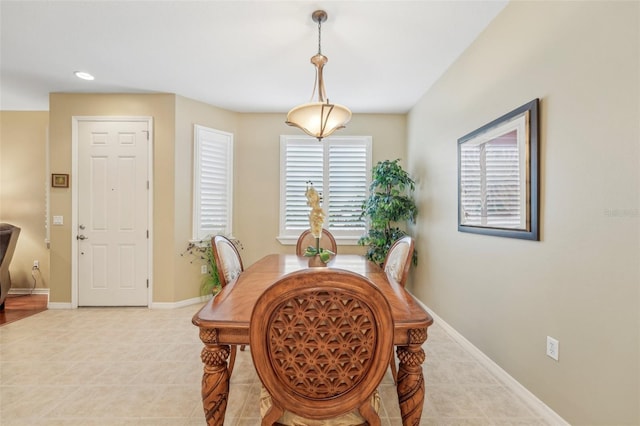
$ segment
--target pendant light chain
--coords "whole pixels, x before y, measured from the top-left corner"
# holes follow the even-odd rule
[[[321,51],[321,26],[322,20],[320,19],[318,19],[318,54],[322,54]]]
[[[312,15],[312,20],[318,24],[318,53],[311,58],[311,62],[314,66],[316,74],[314,81],[314,85],[310,102],[297,106],[290,110],[287,116],[286,125],[293,126],[299,128],[307,134],[316,138],[320,141],[324,138],[331,135],[335,131],[344,128],[351,118],[351,111],[346,107],[342,105],[330,103],[326,96],[322,70],[328,59],[321,53],[321,32],[322,22],[327,19],[327,15],[325,11],[321,10],[316,10]],[[317,92],[317,100],[314,102],[314,96]]]

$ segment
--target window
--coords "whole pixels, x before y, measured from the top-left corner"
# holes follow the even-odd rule
[[[218,234],[230,235],[232,231],[232,188],[233,166],[233,135],[228,133],[198,125],[194,126],[194,198],[193,239],[200,240]]]
[[[522,205],[521,184],[522,177],[519,150],[516,129],[499,137],[480,144],[468,144],[461,147],[461,202],[465,225],[474,226],[487,226],[501,228],[524,228],[526,216]]]
[[[301,232],[309,227],[308,215],[309,209],[305,195],[305,191],[308,181],[312,182],[323,198],[322,206],[327,216],[324,227],[332,232],[335,238],[343,244],[354,244],[367,230],[366,220],[360,218],[362,204],[367,196],[370,179],[372,140],[370,136],[331,137],[319,142],[314,138],[302,136],[290,136],[282,135],[281,140],[281,162],[280,229],[279,240],[284,244],[294,244]]]

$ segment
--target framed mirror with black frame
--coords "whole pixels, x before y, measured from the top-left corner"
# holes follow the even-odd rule
[[[458,231],[539,241],[539,99],[535,99],[523,105],[458,139]]]

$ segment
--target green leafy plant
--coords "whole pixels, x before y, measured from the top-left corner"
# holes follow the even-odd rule
[[[417,207],[411,195],[415,188],[415,182],[401,166],[398,159],[393,161],[387,160],[378,162],[372,170],[372,181],[369,188],[370,193],[367,199],[363,202],[361,217],[367,217],[369,221],[369,232],[359,239],[358,244],[364,246],[368,246],[365,256],[370,260],[382,266],[389,250],[395,241],[408,234],[397,225],[408,220],[414,224],[417,214]],[[413,265],[417,265],[417,252],[414,250]]]
[[[191,264],[195,261],[201,262],[207,266],[207,274],[203,276],[200,287],[200,291],[201,295],[206,296],[211,294],[216,295],[221,289],[221,285],[219,280],[217,264],[216,263],[211,244],[211,238],[207,238],[194,242],[190,242],[181,256],[192,256]],[[232,242],[237,248],[242,249],[242,245],[238,239],[231,239]]]
[[[319,256],[323,263],[328,263],[332,255],[336,255],[333,251],[319,247],[319,238],[316,238],[316,247],[310,246],[307,247],[303,255],[307,257]]]

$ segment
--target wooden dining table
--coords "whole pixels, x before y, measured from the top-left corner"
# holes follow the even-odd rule
[[[257,299],[267,288],[285,274],[309,268],[309,258],[286,254],[271,254],[262,258],[242,272],[236,280],[228,285],[193,316],[192,323],[199,328],[199,336],[204,345],[201,356],[204,367],[202,383],[202,399],[207,425],[223,426],[229,394],[229,382],[230,376],[227,363],[232,345],[249,344],[249,332],[251,313]],[[404,287],[398,284],[377,265],[362,256],[338,254],[329,261],[327,267],[347,270],[363,275],[380,289],[390,304],[394,323],[393,339],[399,361],[397,380],[397,392],[403,425],[417,425],[421,417],[425,394],[425,388],[422,366],[426,355],[421,345],[427,340],[427,329],[433,322],[432,318]]]

